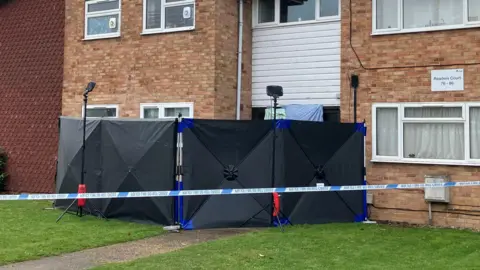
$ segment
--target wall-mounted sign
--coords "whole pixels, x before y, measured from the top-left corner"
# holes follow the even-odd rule
[[[110,18],[109,21],[109,28],[111,29],[115,29],[116,27],[116,18]]]
[[[191,15],[191,8],[187,6],[188,7],[184,7],[183,10],[183,18],[186,19],[190,19]]]
[[[450,69],[448,70],[431,70],[431,91],[464,91],[464,69]]]

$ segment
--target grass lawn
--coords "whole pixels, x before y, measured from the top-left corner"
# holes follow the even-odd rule
[[[201,244],[170,253],[155,256],[123,264],[115,264],[103,266],[96,270],[119,269],[346,269],[350,270],[365,269],[413,269],[480,269],[480,234],[466,231],[458,231],[446,229],[406,228],[369,224],[331,224],[327,225],[290,227],[282,234],[280,230],[275,228],[226,239]]]
[[[160,234],[163,230],[162,226],[142,225],[112,220],[104,221],[91,216],[77,217],[68,213],[58,223],[54,222],[62,212],[57,210],[43,210],[44,208],[51,207],[51,203],[46,201],[0,201],[0,265],[21,261],[35,259],[40,257],[49,256],[126,241],[139,239]]]

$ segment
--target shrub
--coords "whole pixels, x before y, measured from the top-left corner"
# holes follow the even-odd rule
[[[6,165],[8,158],[7,154],[1,147],[0,150],[0,192],[5,190],[6,181],[8,174],[7,176],[6,169]]]

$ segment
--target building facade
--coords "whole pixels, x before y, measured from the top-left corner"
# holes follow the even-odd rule
[[[265,90],[267,85],[282,85],[285,91],[279,105],[299,104],[317,104],[325,107],[325,118],[339,118],[340,92],[340,5],[338,0],[323,1],[317,0],[261,0],[243,1],[240,7],[238,1],[196,0],[167,1],[163,0],[107,1],[95,0],[83,2],[66,2],[65,74],[63,100],[63,115],[81,116],[82,88],[90,79],[97,81],[97,87],[91,96],[90,105],[87,109],[91,116],[128,117],[171,117],[182,111],[186,117],[209,118],[236,118],[237,90],[241,90],[241,117],[245,119],[263,117],[265,109],[271,105]],[[243,41],[241,50],[242,60],[238,66],[239,45],[239,38]],[[238,70],[241,66],[241,85],[238,84]],[[239,23],[243,30],[239,37]]]
[[[280,101],[281,106],[292,104],[316,104],[324,106],[324,121],[339,121],[340,65],[340,8],[338,0],[323,1],[317,0],[256,0],[239,2],[232,0],[133,0],[90,0],[86,1],[54,1],[40,8],[30,2],[6,1],[10,3],[2,8],[1,20],[9,21],[12,27],[3,27],[2,46],[13,50],[17,54],[2,54],[6,79],[4,85],[8,90],[2,92],[9,104],[19,110],[24,107],[14,105],[20,102],[41,113],[19,122],[19,117],[27,118],[30,113],[12,113],[11,107],[5,107],[2,143],[10,155],[11,191],[50,191],[53,184],[58,129],[56,123],[58,115],[83,116],[83,90],[88,82],[95,81],[98,85],[90,95],[87,116],[104,117],[170,118],[182,113],[184,117],[234,119],[262,118],[269,101],[264,88],[271,83],[283,85],[285,94]],[[49,22],[47,27],[29,29],[24,36],[12,33],[16,27],[29,27],[31,21],[23,18],[38,9],[43,22]],[[38,143],[40,128],[47,130],[51,140]],[[46,79],[50,84],[32,86],[29,78]],[[29,162],[35,151],[49,157],[40,161]],[[9,95],[16,88],[35,93],[21,96]],[[39,171],[46,176],[33,185],[29,175],[36,175]],[[36,70],[24,75],[24,65]],[[236,99],[239,91],[241,99],[240,107]],[[49,119],[45,123],[34,117]],[[50,103],[42,107],[44,98]],[[32,146],[22,144],[26,139]],[[47,97],[43,92],[51,89]],[[43,11],[53,13],[44,16]],[[239,51],[239,39],[243,45]],[[30,165],[23,167],[22,162]]]
[[[285,91],[279,106],[294,104],[304,105],[317,104],[324,107],[324,120],[353,122],[353,96],[349,81],[353,73],[359,76],[357,120],[367,123],[367,180],[369,184],[408,183],[424,183],[426,176],[454,181],[480,180],[480,79],[475,75],[479,72],[480,6],[475,1],[439,0],[416,1],[404,0],[255,0],[240,2],[233,0],[169,0],[44,1],[9,1],[0,8],[0,49],[9,53],[0,53],[0,97],[4,105],[0,107],[0,144],[10,155],[9,170],[12,180],[8,188],[13,191],[48,192],[53,190],[58,136],[57,119],[59,115],[100,117],[171,118],[181,113],[184,117],[230,119],[237,118],[237,93],[240,88],[240,115],[242,119],[261,118],[271,102],[265,91],[266,85],[282,85]],[[371,219],[459,227],[480,227],[478,187],[451,188],[448,202],[431,204],[431,217],[423,189],[372,192]],[[82,110],[83,90],[90,80],[98,85],[90,95],[88,112]],[[239,52],[239,39],[243,46]]]
[[[65,47],[65,67],[63,91],[63,115],[74,116],[82,116],[82,95],[85,85],[90,81],[95,81],[98,85],[90,95],[87,116],[164,118],[175,117],[180,113],[185,117],[235,119],[236,113],[238,34],[238,24],[239,12],[237,0],[187,0],[177,1],[155,0],[113,0],[111,1],[67,1],[66,6]],[[244,15],[242,65],[241,118],[250,118],[251,110],[251,92],[250,88],[251,58],[251,4],[247,1],[244,5]]]
[[[480,80],[478,76],[480,65],[480,49],[478,45],[480,20],[480,5],[475,1],[356,0],[342,2],[342,48],[341,117],[343,121],[352,121],[352,92],[349,79],[354,72],[359,76],[358,99],[358,121],[365,120],[368,128],[367,145],[367,180],[369,184],[410,183],[424,183],[426,176],[445,177],[451,181],[480,180]],[[423,189],[382,191],[373,192],[373,203],[370,207],[372,219],[425,224],[429,222],[441,226],[480,227],[480,200],[478,187],[451,188],[449,203],[433,203],[431,219]]]
[[[341,39],[340,20],[340,0],[254,0],[253,4],[252,83],[252,104],[255,111],[262,111],[266,108],[272,106],[270,98],[265,94],[266,85],[281,85],[284,90],[284,96],[279,99],[279,106],[295,104],[300,105],[314,104],[323,106],[325,120],[339,121],[340,97],[340,43]]]
[[[0,6],[0,147],[4,148],[8,154],[9,158],[7,171],[9,175],[6,190],[16,192],[52,192],[54,188],[58,134],[58,118],[61,113],[62,87],[63,76],[64,0],[40,1],[33,0],[11,1],[2,0]]]

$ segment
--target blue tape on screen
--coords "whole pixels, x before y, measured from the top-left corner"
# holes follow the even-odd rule
[[[397,184],[375,185],[330,186],[307,187],[264,188],[234,189],[189,190],[156,191],[136,192],[120,192],[98,193],[85,193],[81,194],[75,193],[51,194],[30,194],[8,195],[0,195],[0,201],[19,200],[45,200],[76,199],[84,198],[89,199],[118,198],[162,197],[192,196],[213,195],[260,194],[266,194],[275,192],[280,193],[326,192],[350,191],[371,190],[413,189],[424,188],[480,186],[480,181],[466,181],[464,182],[426,183],[414,184]]]

